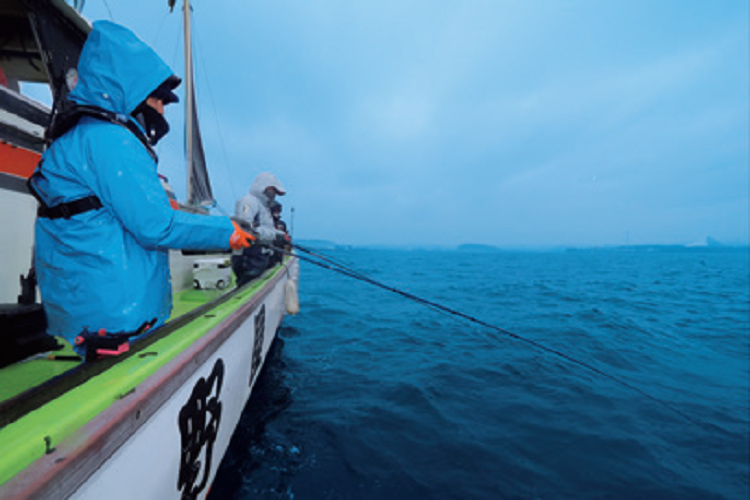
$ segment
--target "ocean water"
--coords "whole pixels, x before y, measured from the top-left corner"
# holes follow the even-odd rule
[[[475,317],[588,364],[606,376],[496,331],[438,312],[403,297],[303,262],[301,268],[301,315],[286,318],[211,491],[211,499],[586,499],[748,499],[750,495],[750,293],[748,252],[626,252],[622,251],[473,253],[444,251],[351,250],[325,253],[376,280]]]

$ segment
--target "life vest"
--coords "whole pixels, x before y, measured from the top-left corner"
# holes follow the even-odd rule
[[[77,124],[82,117],[86,116],[122,126],[126,128],[137,137],[147,150],[153,159],[157,162],[157,156],[142,130],[132,121],[122,115],[93,106],[75,104],[69,109],[56,115],[46,133],[46,139],[50,143],[63,135]],[[53,219],[63,218],[68,219],[76,215],[93,210],[98,210],[104,206],[96,195],[92,195],[71,201],[60,203],[50,208],[35,188],[34,183],[44,176],[42,169],[43,159],[37,166],[34,172],[27,181],[27,186],[30,193],[36,198],[40,205],[37,212],[38,217]]]

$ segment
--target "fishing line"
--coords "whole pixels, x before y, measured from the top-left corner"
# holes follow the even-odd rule
[[[645,398],[666,408],[693,424],[708,430],[719,429],[728,434],[732,434],[721,426],[710,425],[697,420],[671,404],[650,394],[618,377],[603,371],[588,363],[515,333],[484,321],[478,318],[385,284],[371,278],[346,266],[338,264],[333,260],[325,258],[295,244],[294,247],[324,260],[324,262],[279,248],[272,245],[267,245],[272,249],[298,258],[314,265],[367,283],[447,314],[455,316],[484,327],[548,353],[556,356],[627,388],[639,394]],[[493,335],[495,339],[499,341],[499,337]]]
[[[366,280],[373,279],[361,272],[353,269],[330,257],[319,254],[303,246],[294,243],[295,248],[324,261],[329,262],[335,266]],[[460,319],[455,317],[456,316],[443,310],[436,308],[430,304],[423,304],[432,310],[449,318],[456,322],[460,322]]]
[[[361,272],[353,269],[332,258],[332,257],[317,253],[303,246],[294,243],[295,248],[315,257],[332,264],[338,267],[367,280],[372,278]],[[458,318],[454,315],[445,311],[435,307],[431,304],[422,304],[433,311],[446,317],[457,323],[461,323],[461,318]]]
[[[365,274],[355,270],[330,257],[324,256],[323,254],[319,254],[301,245],[294,243],[293,245],[295,249],[297,249],[322,260],[330,263],[340,268],[356,274],[362,276],[367,277]]]
[[[215,199],[214,202],[211,206],[210,208],[215,208],[221,213],[226,216],[230,218],[232,218],[232,217]]]

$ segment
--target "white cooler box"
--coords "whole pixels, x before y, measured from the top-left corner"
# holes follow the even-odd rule
[[[193,265],[193,287],[196,289],[223,289],[229,286],[231,282],[231,262],[229,258],[205,258],[196,260]]]

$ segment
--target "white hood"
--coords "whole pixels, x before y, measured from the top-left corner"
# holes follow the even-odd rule
[[[279,193],[279,195],[284,195],[286,191],[278,179],[274,174],[267,172],[261,172],[255,179],[249,191],[250,194],[259,198],[265,202],[269,201],[267,200],[264,192],[267,187],[274,187]]]

